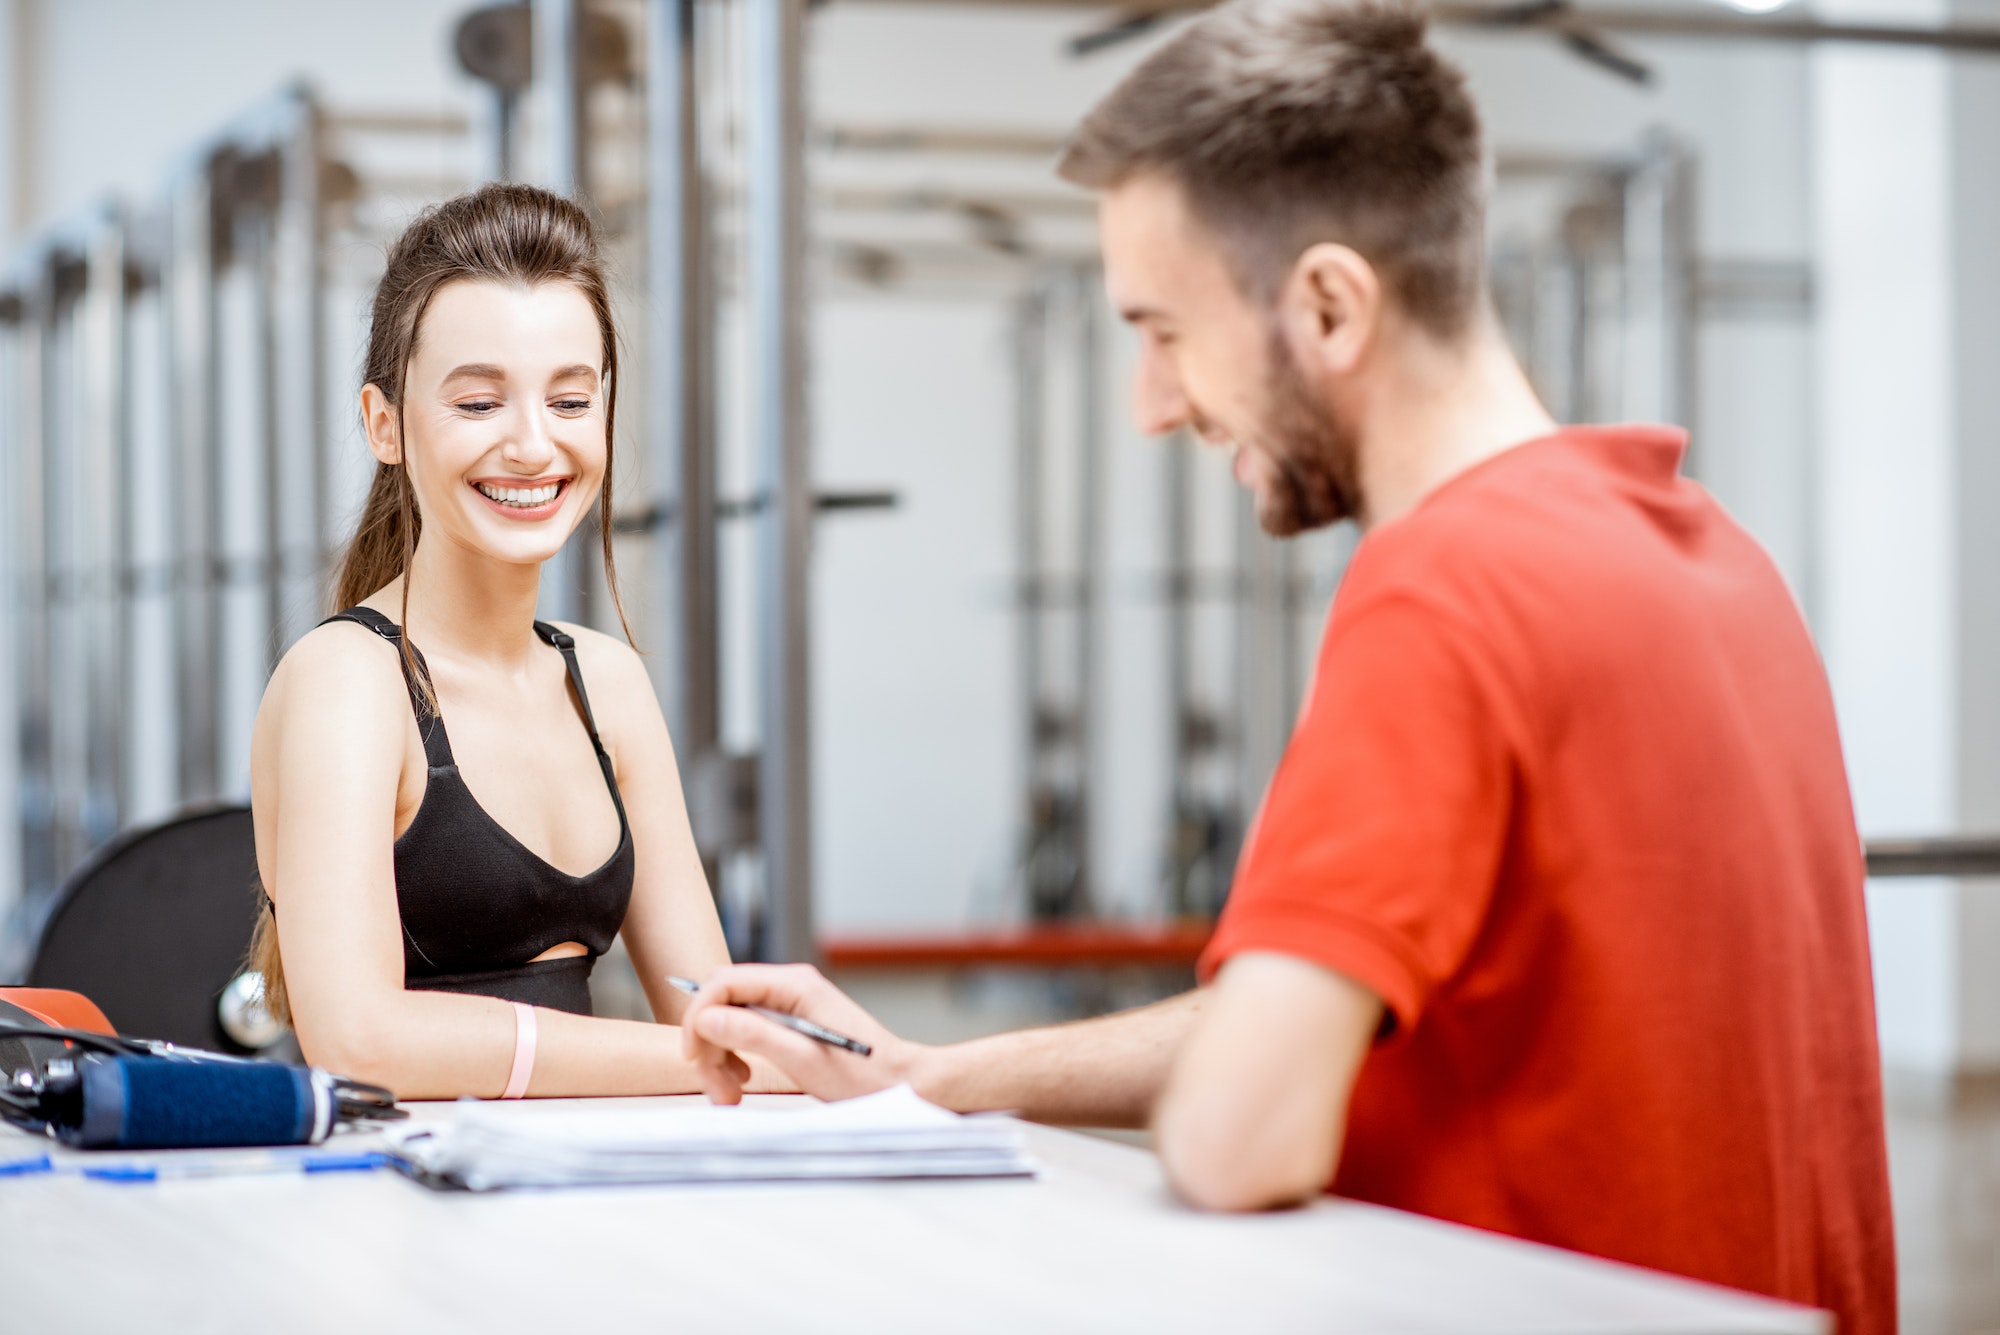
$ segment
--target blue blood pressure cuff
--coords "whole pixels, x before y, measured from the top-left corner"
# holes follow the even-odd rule
[[[166,1043],[0,1019],[0,1041],[12,1039],[26,1046],[13,1062],[0,1052],[0,1118],[31,1131],[45,1132],[78,1149],[152,1149],[319,1144],[341,1123],[399,1120],[407,1116],[389,1091],[312,1068],[177,1047]]]
[[[88,1055],[75,1062],[81,1100],[77,1124],[54,1128],[63,1142],[82,1148],[165,1148],[309,1144],[324,1141],[334,1122],[334,1097],[331,1076],[310,1069],[274,1063],[201,1059],[182,1056],[120,1056]]]

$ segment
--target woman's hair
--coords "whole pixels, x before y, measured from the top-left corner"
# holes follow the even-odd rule
[[[518,184],[492,184],[427,209],[414,220],[392,246],[374,298],[362,382],[376,387],[395,410],[403,460],[407,458],[404,411],[407,372],[420,336],[423,317],[439,291],[455,281],[486,280],[528,287],[547,282],[572,283],[591,304],[602,337],[605,465],[598,510],[604,568],[612,605],[628,641],[632,638],[618,591],[612,545],[613,485],[618,348],[596,229],[583,208],[546,190]],[[423,522],[405,465],[378,462],[357,526],[339,567],[333,606],[337,609],[356,605],[410,570]],[[249,966],[263,975],[266,1007],[281,1021],[290,1021],[273,905],[266,896],[250,950]],[[426,708],[436,711],[435,693],[405,637],[401,646],[404,667]],[[404,580],[402,622],[406,624],[410,585]]]

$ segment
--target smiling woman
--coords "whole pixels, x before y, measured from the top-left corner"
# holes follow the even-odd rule
[[[581,209],[540,189],[502,184],[451,200],[419,217],[392,249],[375,300],[359,410],[378,469],[339,576],[335,615],[291,648],[269,683],[253,739],[252,779],[259,865],[267,906],[252,953],[275,1009],[290,1019],[310,1060],[417,1097],[660,1093],[697,1087],[671,1026],[592,1018],[587,978],[594,962],[622,932],[660,1021],[677,1019],[684,1004],[667,975],[705,976],[729,961],[687,819],[670,742],[647,676],[628,640],[534,619],[541,569],[597,504],[612,602],[618,606],[609,538],[617,344],[593,229]]]

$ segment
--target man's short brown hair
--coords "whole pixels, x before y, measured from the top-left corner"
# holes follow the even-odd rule
[[[1098,190],[1155,171],[1179,184],[1194,214],[1219,237],[1246,292],[1269,301],[1305,249],[1324,240],[1351,246],[1381,272],[1400,308],[1431,332],[1452,337],[1468,327],[1483,298],[1483,186],[1480,122],[1460,71],[1426,44],[1422,10],[1399,0],[1235,0],[1203,16],[1145,61],[1086,116],[1057,168],[1065,179]]]

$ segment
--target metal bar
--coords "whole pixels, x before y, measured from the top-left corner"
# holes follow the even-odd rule
[[[1281,543],[1264,532],[1256,515],[1255,499],[1246,492],[1235,497],[1239,591],[1236,609],[1235,752],[1237,767],[1236,809],[1244,826],[1258,806],[1283,749],[1289,722],[1285,649],[1283,581],[1286,553]]]
[[[849,124],[818,128],[814,135],[814,146],[831,152],[939,154],[958,156],[1016,156],[1054,159],[1070,142],[1066,134],[1050,134],[999,127],[957,127],[945,129],[899,124]],[[1600,156],[1499,150],[1494,154],[1494,171],[1498,177],[1601,175],[1622,170],[1622,165]],[[1043,209],[1060,212],[1073,211],[1080,200],[1084,211],[1094,210],[1095,198],[1085,192],[1070,196],[1044,191],[995,195],[981,191],[977,201],[1032,212]],[[856,189],[851,194],[835,192],[825,197],[860,209],[871,201],[922,198],[946,199],[943,192],[872,190]]]
[[[1972,25],[1926,28],[1892,25],[1834,23],[1784,18],[1734,17],[1720,12],[1552,7],[1540,11],[1516,6],[1487,7],[1446,4],[1433,8],[1433,19],[1444,24],[1502,29],[1515,28],[1560,32],[1614,32],[1661,36],[1798,43],[1832,42],[1893,45],[1992,55],[2000,53],[2000,29]]]
[[[219,783],[219,674],[216,644],[220,629],[215,585],[217,500],[216,381],[214,346],[217,317],[214,286],[215,222],[210,164],[205,163],[176,182],[170,204],[170,239],[163,284],[166,361],[172,415],[170,473],[177,500],[172,512],[177,569],[173,618],[178,710],[175,720],[179,753],[178,798],[182,803],[215,798]]]
[[[1567,5],[1481,5],[1443,4],[1430,7],[1430,17],[1438,24],[1504,30],[1566,32],[1619,32],[1679,37],[1800,43],[1835,42],[1933,48],[1976,54],[2000,54],[2000,27],[1965,25],[1925,28],[1910,26],[1821,22],[1780,17],[1732,16],[1718,11],[1584,8]],[[1209,8],[1212,0],[1138,0],[1120,7],[1121,19],[1157,13],[1193,12]],[[1033,8],[1092,8],[1097,0],[1011,0],[1015,4]],[[912,0],[928,4],[938,0]]]
[[[914,188],[850,186],[825,190],[815,195],[815,204],[837,210],[861,212],[976,214],[1043,214],[1060,217],[1095,218],[1096,200],[1083,192],[979,190],[967,192],[924,187]]]
[[[582,75],[582,40],[585,0],[533,0],[534,75],[543,88],[546,182],[549,189],[569,196],[589,207],[588,141],[584,119],[584,81]],[[597,525],[587,518],[543,570],[541,594],[544,614],[552,619],[587,622],[592,618],[588,554],[597,542]]]
[[[271,349],[271,474],[274,491],[269,542],[277,593],[272,606],[272,662],[315,623],[331,594],[332,554],[336,541],[329,512],[331,449],[326,437],[323,356],[324,243],[320,193],[323,121],[316,103],[302,90],[295,94],[293,130],[277,153],[277,192],[270,224],[269,272]]]
[[[1698,433],[1696,390],[1697,341],[1695,254],[1691,161],[1681,147],[1658,133],[1649,137],[1644,151],[1620,185],[1623,217],[1622,260],[1627,309],[1623,331],[1625,399],[1618,414],[1622,419],[1668,421]],[[1683,467],[1694,472],[1692,457]]]
[[[1075,835],[1076,887],[1067,909],[1074,916],[1089,916],[1097,889],[1093,829],[1096,818],[1095,789],[1100,767],[1097,762],[1096,687],[1106,559],[1103,510],[1104,430],[1102,337],[1098,315],[1098,274],[1094,265],[1082,265],[1073,270],[1071,287],[1078,377],[1077,411],[1079,490],[1076,516],[1079,569],[1079,596],[1076,608],[1074,745],[1076,753]]]
[[[547,188],[580,199],[588,198],[588,145],[583,118],[584,92],[581,63],[584,0],[533,0],[534,44],[533,74],[543,85],[546,146]]]
[[[118,831],[126,786],[123,750],[125,687],[131,667],[127,644],[130,592],[122,576],[130,560],[126,493],[129,455],[127,246],[124,219],[116,209],[108,209],[89,246],[78,344],[86,539],[77,601],[85,618],[86,774],[81,821],[85,843],[93,849]]]
[[[468,134],[473,128],[473,118],[460,113],[440,112],[346,110],[327,117],[331,128],[339,132],[393,135],[430,136],[453,138]]]
[[[1043,524],[1044,502],[1046,355],[1048,310],[1046,286],[1038,281],[1022,293],[1015,310],[1016,482],[1017,641],[1025,800],[1022,816],[1026,832],[1022,845],[1023,900],[1031,906],[1035,903],[1037,874],[1046,827],[1046,755],[1051,745],[1045,712],[1044,620],[1048,603]]]
[[[822,128],[814,136],[815,145],[833,151],[890,152],[935,152],[952,154],[1020,156],[1054,158],[1067,142],[1064,136],[1001,128],[934,129],[929,127],[848,125]]]
[[[267,676],[287,644],[283,553],[287,532],[287,495],[290,469],[284,429],[281,383],[284,372],[278,305],[281,300],[276,265],[275,210],[258,204],[237,220],[239,261],[245,267],[250,293],[250,327],[256,347],[244,364],[244,371],[254,376],[252,399],[262,457],[261,531],[256,538],[262,554],[261,582],[264,641],[263,665]]]
[[[27,319],[19,340],[20,448],[14,476],[16,553],[20,605],[17,676],[21,869],[23,902],[31,911],[51,894],[57,885],[56,816],[50,733],[52,682],[48,485],[49,377],[46,369],[51,353],[55,293],[53,282],[44,274],[27,295]]]
[[[6,723],[12,734],[0,753],[0,967],[13,977],[25,975],[25,936],[18,916],[23,899],[23,798],[21,740],[20,659],[24,652],[23,618],[25,590],[20,571],[19,526],[15,514],[0,509],[6,521],[0,528],[0,619],[0,697],[10,716]],[[32,335],[24,324],[25,306],[17,292],[0,293],[0,483],[8,487],[8,505],[21,506],[20,461],[25,452],[23,363],[25,343]]]
[[[1188,851],[1181,834],[1197,800],[1193,723],[1198,709],[1193,698],[1192,631],[1193,554],[1195,532],[1189,494],[1192,443],[1187,432],[1178,430],[1164,443],[1163,506],[1164,563],[1166,572],[1165,623],[1170,771],[1168,823],[1169,912],[1177,917],[1190,913],[1186,883]]]
[[[1866,845],[1867,873],[1871,877],[1947,876],[2000,876],[2000,836],[1962,836],[1958,837],[1869,840]]]
[[[518,179],[518,146],[519,132],[518,95],[497,89],[491,93],[491,114],[492,160],[489,166],[495,180],[504,182]]]
[[[711,387],[713,326],[709,233],[699,138],[695,0],[654,0],[649,9],[647,83],[649,198],[647,242],[651,301],[649,351],[653,506],[667,520],[652,542],[657,619],[671,651],[653,657],[681,769],[688,775],[720,742],[720,705],[714,419]]]
[[[1701,428],[1699,391],[1700,283],[1696,167],[1692,154],[1663,136],[1657,141],[1663,178],[1660,205],[1662,211],[1663,315],[1669,369],[1667,421],[1684,425],[1690,433],[1689,456],[1682,469],[1699,478],[1701,470],[1704,434]]]
[[[81,821],[87,780],[87,703],[82,697],[87,668],[83,642],[84,617],[79,595],[88,561],[83,466],[78,445],[83,407],[79,391],[77,320],[84,268],[83,256],[55,247],[46,254],[48,300],[42,308],[43,498],[46,514],[48,665],[49,678],[48,727],[54,870],[58,880],[80,861],[86,850]]]
[[[807,0],[748,0],[745,35],[747,48],[748,244],[754,426],[763,490],[772,502],[759,521],[758,619],[761,699],[760,778],[764,913],[761,955],[772,960],[809,960],[816,954],[812,906],[808,588],[812,514],[812,476],[806,416],[806,326],[803,50]]]

